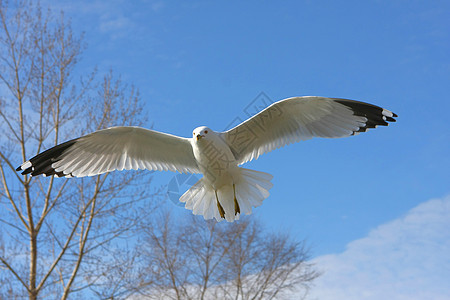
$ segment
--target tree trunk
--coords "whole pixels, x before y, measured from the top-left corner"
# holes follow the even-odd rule
[[[37,299],[38,291],[36,288],[36,282],[37,260],[37,240],[35,232],[33,227],[31,227],[30,230],[30,264],[29,285],[29,300],[33,300]]]

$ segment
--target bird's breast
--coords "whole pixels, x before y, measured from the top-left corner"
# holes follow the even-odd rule
[[[193,142],[193,151],[199,167],[203,174],[205,179],[212,185],[216,187],[232,182],[232,176],[233,170],[237,169],[237,162],[228,145],[220,137],[216,136],[214,138],[202,139]]]

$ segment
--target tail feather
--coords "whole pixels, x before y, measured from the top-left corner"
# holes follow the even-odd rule
[[[225,212],[225,219],[229,222],[233,222],[235,219],[235,212],[234,197],[233,186],[232,185],[230,186],[224,186],[218,190],[217,197],[218,195],[218,200],[222,206]]]
[[[218,200],[225,213],[224,217],[229,222],[239,219],[240,214],[251,214],[252,207],[256,207],[262,204],[263,200],[269,196],[268,190],[274,185],[270,182],[273,176],[267,173],[243,168],[239,168],[240,172],[233,177],[234,185],[234,189],[232,184],[223,186],[216,191],[211,186],[207,184],[201,179],[180,197],[180,201],[185,203],[186,208],[192,210],[195,215],[203,215],[205,219],[210,219],[214,218],[218,221],[222,220],[217,203]],[[234,200],[236,196],[237,206]],[[235,207],[239,206],[239,212]]]
[[[252,207],[257,207],[261,205],[263,200],[268,197],[268,192],[266,191],[267,194],[265,194],[261,191],[259,186],[252,186],[250,185],[246,188],[248,188],[247,194],[248,196],[242,199],[244,200],[241,201],[248,201]]]
[[[205,219],[211,219],[215,217],[216,210],[217,210],[213,197],[210,195],[205,198],[205,204],[203,208],[203,214],[205,217]]]
[[[183,201],[181,202],[185,202],[185,207],[188,209],[192,210],[197,201],[196,200],[196,199],[201,198],[203,198],[205,193],[205,189],[203,185],[202,184],[202,180],[200,180],[195,184],[186,192],[182,195]]]
[[[240,168],[241,171],[244,176],[250,177],[259,181],[264,182],[264,181],[268,182],[273,186],[270,182],[273,178],[273,175],[264,172],[248,169],[244,168]]]
[[[252,210],[252,207],[256,207],[259,206],[259,203],[253,200],[251,200],[255,197],[251,192],[250,186],[242,186],[238,189],[238,193],[237,197],[241,208],[241,213],[247,215],[251,214]]]
[[[249,182],[252,183],[253,186],[259,186],[265,190],[270,190],[273,186],[273,184],[271,182],[264,179],[259,178],[249,175],[246,177]]]

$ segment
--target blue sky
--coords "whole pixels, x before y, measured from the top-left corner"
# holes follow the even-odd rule
[[[132,82],[138,87],[145,102],[150,126],[157,130],[188,137],[196,126],[206,125],[219,132],[236,118],[245,116],[244,108],[263,92],[273,101],[293,96],[314,95],[346,98],[370,102],[391,110],[399,115],[397,123],[352,138],[312,140],[293,145],[265,155],[244,166],[274,174],[272,194],[254,213],[269,229],[289,231],[299,239],[306,238],[312,246],[312,256],[319,260],[332,254],[335,260],[342,258],[356,241],[366,238],[385,223],[395,233],[397,222],[422,205],[439,205],[429,199],[444,199],[450,192],[450,139],[448,119],[450,86],[450,3],[446,1],[285,1],[281,2],[239,1],[61,1],[56,5],[46,0],[55,10],[64,9],[71,19],[76,32],[84,32],[87,45],[77,72],[88,73],[96,65],[102,73],[111,68],[127,82]],[[448,240],[448,235],[424,235],[424,239],[414,244],[405,244],[399,251],[422,253],[424,249]],[[167,184],[175,174],[169,173],[155,173],[155,184]],[[449,262],[449,243],[445,243],[447,251],[437,251],[438,259]],[[429,231],[449,230],[438,221]],[[386,245],[396,241],[385,238]],[[443,210],[448,220],[450,212]],[[173,205],[174,210],[184,210]],[[431,268],[430,273],[439,271]]]

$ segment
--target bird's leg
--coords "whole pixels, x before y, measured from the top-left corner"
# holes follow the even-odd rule
[[[221,218],[225,218],[225,212],[219,201],[217,193],[217,190],[215,190],[215,194],[217,203],[217,205]]]
[[[235,214],[236,216],[239,212],[240,214],[240,207],[236,197],[235,184],[233,183],[234,198]]]

